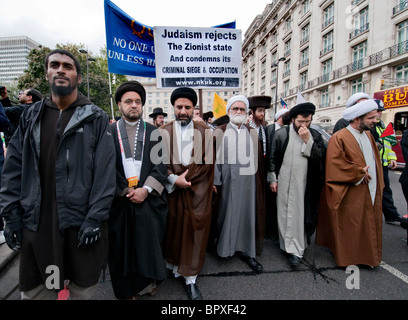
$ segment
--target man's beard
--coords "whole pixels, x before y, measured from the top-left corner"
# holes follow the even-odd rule
[[[184,118],[185,119],[180,119],[180,117],[178,116],[176,116],[176,121],[178,121],[179,122],[181,126],[185,126],[189,125],[193,118],[193,116],[190,117],[186,119]]]
[[[130,122],[135,122],[139,120],[142,116],[143,114],[143,110],[140,114],[138,111],[132,112],[134,113],[129,112],[125,112],[120,106],[119,111],[121,112],[124,119]]]
[[[246,123],[247,119],[247,115],[239,114],[235,114],[231,116],[231,122],[235,124],[236,125],[241,125],[245,123]]]
[[[77,88],[77,84],[72,84],[70,80],[68,86],[57,85],[54,80],[51,85],[51,90],[54,95],[64,97],[68,96]]]
[[[255,117],[253,118],[253,122],[257,125],[263,125],[264,121],[264,116],[258,116],[260,117]]]
[[[374,124],[371,125],[371,126],[362,121],[361,123],[360,121],[359,128],[360,130],[364,131],[372,129],[374,126]]]

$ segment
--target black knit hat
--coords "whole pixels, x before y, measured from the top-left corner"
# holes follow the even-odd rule
[[[182,87],[175,90],[174,90],[171,96],[171,104],[174,106],[175,101],[180,98],[186,98],[188,99],[193,103],[194,107],[198,104],[197,103],[198,98],[196,93],[193,89],[186,87]]]
[[[146,92],[142,84],[137,81],[128,81],[121,84],[116,91],[115,95],[115,99],[116,103],[118,103],[126,92],[133,91],[139,94],[141,98],[142,102],[142,105],[144,105],[146,100]]]

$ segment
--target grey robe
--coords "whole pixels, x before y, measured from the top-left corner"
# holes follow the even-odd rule
[[[234,255],[236,251],[241,251],[252,257],[256,257],[256,175],[258,161],[254,155],[258,155],[258,139],[256,130],[249,131],[245,126],[241,126],[238,134],[237,127],[229,123],[222,138],[222,144],[217,153],[217,162],[215,168],[214,186],[222,186],[222,190],[220,198],[217,224],[220,233],[217,248],[218,255],[221,257],[229,257]],[[254,133],[253,137],[250,133]]]

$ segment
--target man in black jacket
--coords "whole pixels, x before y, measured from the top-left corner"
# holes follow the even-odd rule
[[[6,242],[11,249],[20,251],[19,288],[22,293],[22,299],[57,299],[59,290],[64,289],[64,280],[69,280],[70,299],[89,299],[95,291],[102,270],[106,264],[108,251],[108,237],[107,221],[111,204],[115,190],[115,161],[113,141],[109,128],[109,119],[106,113],[86,99],[77,89],[81,79],[81,70],[78,61],[69,51],[56,49],[48,55],[45,62],[46,78],[51,88],[51,97],[36,103],[24,111],[21,117],[20,125],[10,141],[3,169],[2,186],[0,192],[1,214],[6,223],[5,232]]]
[[[4,111],[10,122],[9,129],[4,132],[5,144],[7,148],[9,142],[11,138],[15,132],[19,124],[20,117],[23,112],[26,108],[30,106],[34,103],[40,101],[43,97],[41,93],[37,89],[31,88],[24,90],[19,93],[19,105],[12,105],[7,93],[7,89],[5,87],[2,96],[2,100],[4,103],[5,108]]]
[[[297,105],[290,110],[291,125],[280,129],[276,132],[273,141],[267,179],[273,192],[277,193],[278,226],[280,247],[288,256],[290,265],[297,266],[300,262],[307,247],[311,242],[311,238],[315,231],[317,220],[317,211],[320,197],[320,193],[324,179],[323,165],[325,158],[325,145],[320,133],[310,127],[316,108],[312,103],[306,102]]]

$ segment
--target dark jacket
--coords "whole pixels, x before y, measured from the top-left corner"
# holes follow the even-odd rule
[[[404,160],[406,164],[400,177],[399,182],[404,186],[408,186],[408,130],[405,130],[402,137],[400,144],[401,144],[401,148]]]
[[[334,129],[333,130],[333,134],[342,129],[347,127],[347,126],[351,123],[343,118],[342,118],[340,119],[339,119],[335,125]]]
[[[109,210],[115,190],[115,159],[113,141],[109,128],[109,120],[107,114],[95,105],[87,104],[77,106],[58,144],[55,164],[56,196],[60,231],[67,228],[81,226],[84,220],[100,222],[107,220],[109,215]],[[6,221],[17,221],[22,220],[24,227],[33,231],[37,231],[39,223],[41,199],[48,196],[42,194],[39,170],[41,121],[41,117],[45,103],[45,99],[34,104],[23,112],[20,124],[15,134],[10,141],[3,170],[2,185],[0,192],[0,202],[1,214]]]
[[[7,147],[9,143],[11,138],[14,134],[18,127],[20,118],[25,109],[31,106],[33,104],[18,104],[20,105],[10,106],[4,109],[4,111],[6,115],[10,122],[10,125],[7,131],[4,131],[4,135],[6,147]]]

